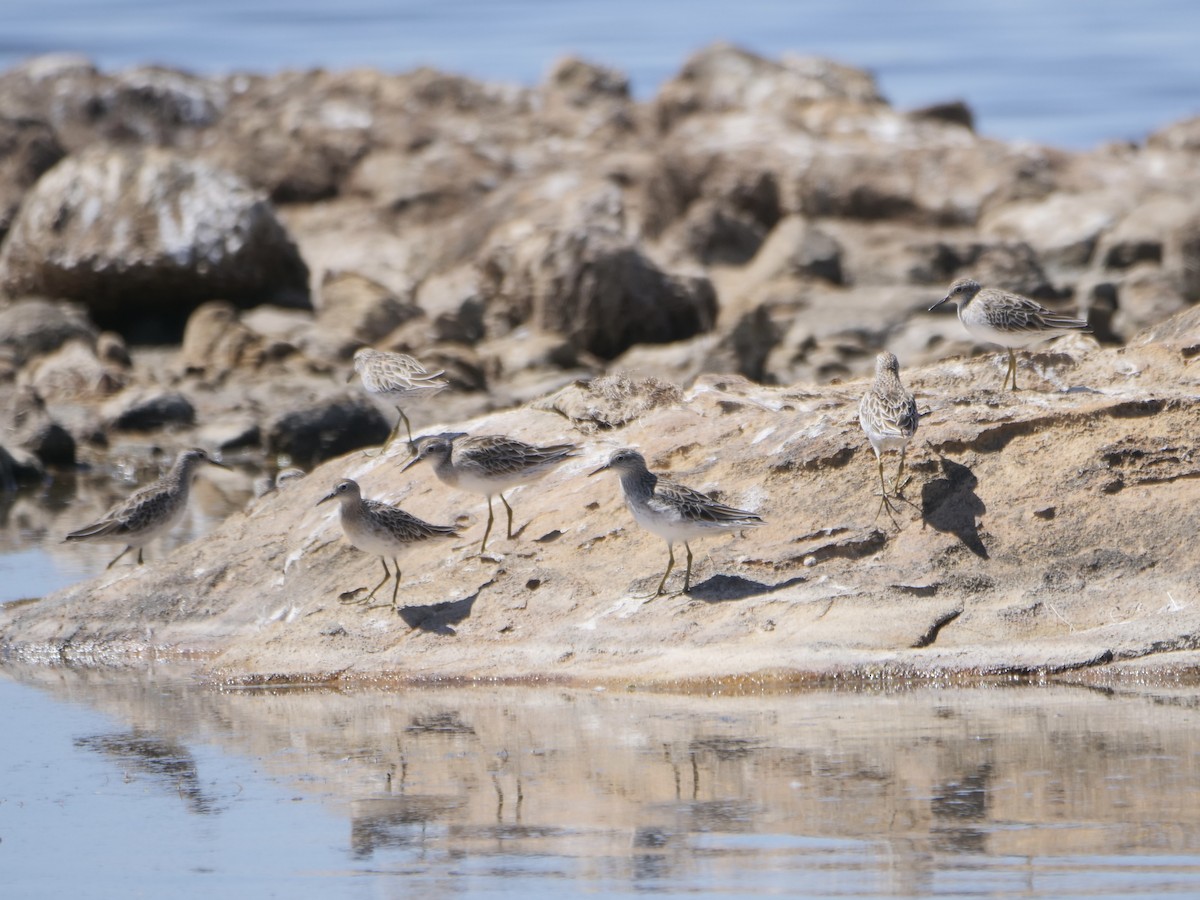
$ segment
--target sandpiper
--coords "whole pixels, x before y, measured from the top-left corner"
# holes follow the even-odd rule
[[[398,434],[402,422],[408,433],[410,448],[413,444],[411,428],[408,418],[401,406],[401,402],[427,398],[448,387],[448,382],[439,379],[443,371],[429,372],[426,367],[411,356],[401,353],[375,350],[370,348],[359,348],[354,355],[354,372],[358,374],[365,389],[370,393],[390,396],[395,403],[400,417],[385,443],[385,448]],[[347,380],[354,377],[352,373]]]
[[[134,547],[138,550],[137,564],[143,564],[143,547],[155,538],[169,531],[181,518],[186,508],[191,485],[201,464],[207,463],[224,468],[230,467],[213,458],[203,449],[193,448],[181,452],[166,475],[135,492],[124,501],[111,509],[98,522],[67,534],[64,541],[110,542],[125,543],[125,547],[105,568],[110,568]]]
[[[568,443],[545,446],[535,446],[511,437],[501,435],[469,436],[462,433],[424,437],[415,442],[415,457],[403,467],[402,472],[423,459],[430,460],[439,479],[446,484],[488,496],[489,515],[479,553],[486,551],[486,543],[494,522],[492,497],[497,494],[507,510],[507,539],[512,539],[513,510],[502,493],[510,488],[534,481],[572,455],[577,449],[575,445]]]
[[[332,491],[319,500],[317,506],[335,498],[340,502],[340,522],[346,538],[357,549],[380,556],[384,571],[384,577],[361,602],[369,602],[393,574],[387,567],[386,558],[391,557],[395,568],[392,604],[395,608],[401,574],[396,556],[409,545],[430,539],[452,537],[457,534],[458,528],[452,525],[437,525],[426,522],[395,506],[379,501],[363,498],[360,487],[354,480],[345,479],[338,482]],[[343,599],[353,596],[356,590],[341,595]]]
[[[1049,310],[1029,298],[992,288],[983,289],[978,282],[970,278],[960,278],[952,283],[946,296],[929,308],[930,312],[949,300],[956,304],[958,317],[965,329],[976,339],[997,344],[1008,349],[1009,361],[1002,389],[1012,380],[1012,390],[1016,391],[1016,357],[1014,349],[1026,347],[1069,331],[1086,331],[1090,328],[1086,321]]]
[[[893,353],[886,351],[877,354],[874,381],[862,398],[859,407],[859,422],[868,439],[877,458],[881,488],[880,513],[886,507],[891,515],[895,510],[891,503],[883,472],[882,453],[888,450],[900,450],[900,462],[892,493],[898,496],[903,486],[902,478],[907,444],[917,430],[919,415],[914,397],[904,387],[900,379],[898,360]]]
[[[675,562],[673,548],[675,542],[683,540],[687,553],[687,566],[682,594],[689,593],[693,555],[688,542],[695,538],[762,525],[765,521],[757,514],[719,503],[703,493],[669,481],[650,472],[641,453],[629,447],[614,452],[605,465],[591,472],[589,477],[611,469],[619,473],[626,504],[639,525],[668,542],[669,554],[668,566],[653,597],[663,595],[666,582]]]

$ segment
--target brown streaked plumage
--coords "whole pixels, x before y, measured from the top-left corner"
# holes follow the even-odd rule
[[[192,483],[200,466],[205,463],[227,468],[225,464],[213,459],[204,449],[194,448],[180,452],[168,472],[158,480],[136,491],[125,500],[110,510],[96,523],[66,534],[65,541],[126,543],[125,547],[105,568],[110,568],[129,551],[136,548],[138,552],[137,564],[143,564],[143,548],[155,538],[169,531],[179,520],[185,511]]]
[[[576,445],[568,443],[538,447],[505,435],[468,436],[462,433],[424,437],[415,443],[415,457],[404,466],[402,472],[425,458],[430,461],[438,478],[447,484],[487,496],[489,515],[480,550],[483,554],[494,520],[492,496],[497,494],[507,510],[507,539],[512,539],[513,511],[503,495],[504,490],[537,480],[576,452]]]
[[[426,522],[395,506],[379,501],[363,498],[359,485],[353,479],[343,479],[336,484],[332,491],[320,499],[317,506],[335,498],[340,502],[340,523],[347,540],[357,549],[377,555],[381,558],[385,577],[373,588],[362,602],[369,602],[392,575],[386,564],[387,557],[391,557],[395,568],[392,603],[395,607],[401,575],[397,557],[400,551],[415,543],[456,536],[459,530],[454,525],[437,525]],[[342,598],[355,594],[348,591]]]
[[[1009,360],[1002,390],[1007,386],[1011,377],[1012,390],[1016,392],[1016,357],[1014,351],[1071,331],[1088,331],[1089,327],[1086,321],[1049,310],[1029,298],[992,288],[984,288],[972,278],[960,278],[952,283],[946,296],[930,307],[930,312],[948,301],[956,303],[958,317],[965,329],[976,339],[1000,345],[1008,350]]]

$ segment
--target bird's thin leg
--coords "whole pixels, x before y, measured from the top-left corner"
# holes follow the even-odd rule
[[[1009,375],[1011,378],[1012,389],[1014,392],[1018,391],[1016,375],[1017,375],[1017,361],[1015,351],[1011,348],[1008,349],[1009,357]],[[1007,384],[1008,377],[1005,379]]]
[[[485,552],[487,540],[493,525],[494,517],[491,495],[488,495],[488,501],[489,515],[480,551],[481,554]]]
[[[902,490],[908,483],[912,477],[902,479],[905,463],[906,447],[902,447],[900,451],[900,461],[893,492],[895,496],[899,497]]]
[[[134,548],[130,545],[124,548],[106,567],[106,570],[109,569],[127,553]]]
[[[690,549],[690,545],[685,540],[685,546],[687,553],[687,561],[683,593],[687,595],[690,591],[690,576],[692,568],[693,558],[693,554]]]
[[[397,405],[397,410],[399,414],[399,419],[394,430],[395,434],[398,436],[400,421],[404,423],[408,436],[408,440],[410,448],[414,447],[414,443],[412,435],[410,422],[407,416],[401,408]]]
[[[669,542],[669,557],[668,566],[653,597],[661,596],[664,592],[665,586],[668,577],[673,568],[675,561],[673,553],[673,544]]]
[[[397,608],[397,600],[398,590],[400,582],[401,574],[397,558],[393,558],[393,561],[395,580],[393,592],[392,604],[393,608]]]
[[[498,495],[507,510],[507,538],[511,540],[513,537],[512,529],[513,517],[513,512],[510,506],[501,493]]]
[[[143,548],[139,546],[138,550],[138,554],[137,565],[143,565]]]
[[[380,557],[382,566],[384,570],[384,577],[368,594],[364,602],[373,599],[378,589],[384,585],[392,575],[386,564],[386,558]]]
[[[899,525],[895,518],[895,509],[889,499],[886,486],[881,455],[877,456],[881,486],[880,496],[881,500],[875,517],[875,521],[886,509],[890,518],[895,526],[899,529]]]

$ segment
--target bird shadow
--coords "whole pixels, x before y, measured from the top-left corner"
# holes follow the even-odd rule
[[[922,521],[937,531],[954,534],[966,548],[984,560],[989,558],[988,550],[979,535],[977,519],[986,512],[986,506],[975,492],[979,480],[967,466],[950,460],[939,453],[938,457],[943,476],[929,481],[922,486],[921,507]]]
[[[422,606],[405,606],[397,609],[397,613],[410,629],[417,629],[442,635],[456,635],[453,626],[467,619],[471,614],[474,605],[484,587],[491,583],[490,581],[479,587],[473,594],[461,599]]]
[[[768,584],[735,575],[716,574],[692,587],[689,593],[684,596],[710,603],[714,603],[740,600],[773,592],[806,581],[805,577],[796,577],[774,584]]]

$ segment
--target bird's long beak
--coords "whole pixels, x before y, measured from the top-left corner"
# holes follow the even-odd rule
[[[608,462],[602,466],[588,473],[587,477],[591,477],[605,471],[609,470],[611,466]]]
[[[332,499],[337,495],[335,491],[329,493],[316,502],[315,506],[318,506]]]
[[[413,457],[403,465],[400,471],[403,472],[421,461],[424,458],[410,449],[410,452],[413,452]]]
[[[356,371],[352,368],[344,382],[348,383],[353,380],[354,376],[356,375]]]
[[[937,302],[930,307],[929,307],[928,311],[932,311],[950,299],[950,295],[947,295]]]
[[[212,465],[228,470],[232,470],[232,467],[228,464],[219,460],[215,459],[210,456],[207,458],[207,462]]]

